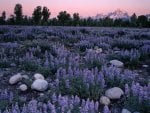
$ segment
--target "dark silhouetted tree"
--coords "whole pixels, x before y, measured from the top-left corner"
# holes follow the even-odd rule
[[[10,16],[7,21],[8,24],[13,25],[15,24],[15,16],[14,15],[10,15]]]
[[[22,21],[23,25],[29,25],[29,20],[27,15],[26,14],[23,18],[23,23]]]
[[[42,16],[42,7],[41,6],[37,6],[34,10],[33,14],[32,15],[33,20],[35,24],[40,24]]]
[[[93,26],[93,19],[90,17],[88,17],[86,21],[87,21],[87,25],[85,26]]]
[[[79,25],[80,17],[79,18],[79,13],[74,13],[73,16],[73,25],[75,26]]]
[[[23,18],[22,9],[22,5],[20,4],[16,4],[15,9],[14,7],[14,11],[16,22],[16,24],[21,24]]]
[[[103,19],[103,26],[112,26],[113,24],[113,19],[112,19],[108,17],[107,17]]]
[[[4,11],[3,10],[2,15],[0,18],[0,24],[2,25],[6,24],[6,12]]]
[[[49,11],[50,10],[46,7],[43,7],[42,13],[43,19],[42,17],[42,22],[45,24],[47,24],[49,18],[51,14]]]
[[[61,11],[61,13],[60,11],[57,17],[60,24],[61,25],[69,25],[70,21],[71,21],[71,17],[70,14],[65,11]]]
[[[50,21],[50,25],[54,25],[55,26],[59,25],[58,22],[57,18],[52,18]]]
[[[137,25],[137,17],[135,13],[131,16],[130,21],[131,19],[131,26],[136,27]]]
[[[121,19],[115,19],[114,22],[114,26],[119,27],[123,26],[122,25],[123,20]]]
[[[142,16],[138,16],[137,22],[140,27],[147,27],[148,19],[145,15],[140,15]]]

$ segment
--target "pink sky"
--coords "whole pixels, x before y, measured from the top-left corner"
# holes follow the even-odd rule
[[[150,0],[0,0],[0,13],[5,10],[8,16],[11,14],[13,14],[13,10],[16,3],[18,3],[22,4],[23,8],[23,14],[31,16],[33,11],[35,7],[39,5],[42,6],[46,6],[49,8],[52,15],[52,17],[56,16],[60,11],[65,10],[70,13],[78,12],[80,15],[81,16],[85,17],[90,16],[94,16],[99,13],[108,14],[106,13],[111,12],[117,9],[119,9],[127,11],[130,15],[135,12],[137,15],[144,14],[149,14],[150,12]]]

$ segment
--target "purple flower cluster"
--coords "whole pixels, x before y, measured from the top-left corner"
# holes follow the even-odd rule
[[[9,102],[12,102],[13,98],[14,100],[14,96],[13,92],[8,91],[7,89],[3,90],[0,89],[0,101],[5,100]]]
[[[134,66],[138,61],[142,64],[150,59],[143,60],[141,56],[144,55],[148,56],[150,52],[150,43],[148,39],[139,40],[132,36],[134,36],[140,33],[148,33],[150,30],[139,30],[123,29],[123,31],[126,35],[121,36],[118,32],[120,31],[119,29],[103,28],[93,28],[71,27],[45,27],[41,26],[31,27],[5,26],[1,26],[0,29],[0,50],[0,72],[4,73],[11,76],[14,71],[18,70],[28,75],[33,75],[33,73],[40,73],[44,75],[45,79],[49,84],[48,90],[43,93],[50,98],[43,102],[39,102],[39,97],[34,95],[34,91],[29,89],[26,93],[33,93],[33,100],[31,96],[24,105],[20,105],[19,101],[12,105],[13,100],[15,95],[6,88],[6,90],[0,90],[0,101],[6,100],[11,103],[6,106],[6,110],[1,113],[73,113],[96,113],[100,112],[107,113],[114,111],[114,108],[121,110],[119,105],[115,106],[116,102],[110,106],[102,106],[99,101],[100,97],[105,94],[104,92],[109,88],[115,87],[119,87],[125,91],[125,95],[127,98],[120,99],[126,103],[128,98],[133,97],[138,97],[138,104],[146,100],[150,101],[149,99],[150,95],[149,91],[150,89],[150,85],[137,83],[137,79],[140,75],[136,75],[128,66],[133,61]],[[113,57],[119,60],[124,63],[124,67],[120,68],[113,66],[109,66],[109,58],[113,53]],[[0,76],[0,80],[6,79],[8,80],[7,76]],[[30,84],[25,80],[23,78],[23,82]],[[20,92],[20,96],[25,93]],[[14,86],[9,85],[10,89]],[[115,48],[118,48],[116,53]],[[149,73],[145,68],[144,72],[145,71]],[[3,83],[7,86],[9,84]],[[116,101],[120,103],[120,100]]]
[[[52,96],[52,97],[47,103],[39,102],[38,101],[34,99],[30,101],[28,102],[30,103],[24,104],[25,105],[19,107],[19,105],[17,103],[14,105],[9,109],[7,109],[1,113],[59,113],[59,112],[63,113],[67,112],[68,113],[74,112],[87,113],[97,113],[99,110],[99,103],[92,100],[90,101],[88,98],[87,100],[81,99],[77,96],[61,96],[60,93],[57,97],[54,93]]]

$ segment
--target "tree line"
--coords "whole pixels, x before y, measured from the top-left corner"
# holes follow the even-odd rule
[[[86,18],[80,18],[80,17],[79,13],[75,13],[72,15],[71,15],[66,11],[62,11],[56,16],[58,17],[50,18],[51,13],[47,7],[45,5],[44,7],[38,6],[35,8],[32,14],[32,17],[26,16],[28,15],[23,15],[23,8],[21,4],[16,4],[14,8],[14,14],[12,15],[10,15],[10,17],[6,19],[6,13],[7,12],[3,11],[0,17],[0,25],[40,25],[57,26],[88,26],[113,27],[150,27],[150,19],[149,19],[144,15],[137,16],[135,13],[131,16],[129,20],[117,19],[114,20],[108,17],[98,19],[94,19],[90,17]]]

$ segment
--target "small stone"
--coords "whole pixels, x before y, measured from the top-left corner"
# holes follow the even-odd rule
[[[11,63],[10,66],[12,67],[16,67],[16,64],[15,63]]]
[[[102,48],[98,48],[97,50],[96,48],[96,53],[102,53]]]
[[[31,88],[36,90],[39,91],[45,91],[48,87],[48,82],[46,80],[40,79],[35,80],[32,84],[31,87]]]
[[[22,77],[20,73],[19,73],[15,75],[14,75],[9,79],[9,83],[12,85],[17,83],[18,82],[22,80]]]
[[[100,99],[100,103],[104,105],[109,105],[110,103],[110,99],[108,97],[104,96],[103,95]]]
[[[41,98],[43,95],[44,97],[44,93],[40,93]]]
[[[117,67],[123,67],[124,66],[123,62],[122,62],[118,60],[112,60],[111,59],[110,64]]]
[[[26,91],[28,89],[26,84],[23,84],[19,86],[19,89],[22,91]]]
[[[147,65],[142,65],[142,67],[146,68],[150,67]]]
[[[35,80],[39,79],[43,79],[44,81],[44,76],[42,74],[38,73],[36,73],[35,75],[34,73],[34,78]]]
[[[122,109],[122,112],[120,113],[132,113],[130,111],[126,109]]]
[[[122,89],[118,87],[115,87],[111,88],[105,91],[105,96],[109,97],[111,99],[120,99],[121,95],[125,94],[124,93]]]
[[[119,53],[121,51],[114,51],[114,53]]]

